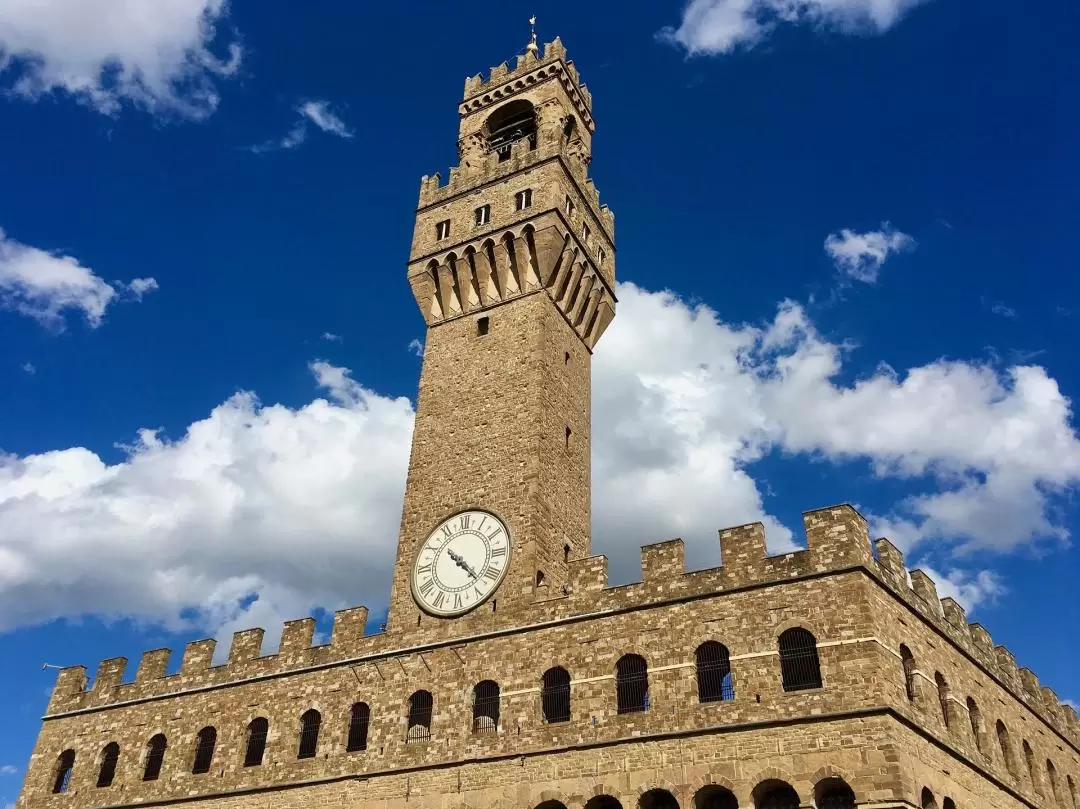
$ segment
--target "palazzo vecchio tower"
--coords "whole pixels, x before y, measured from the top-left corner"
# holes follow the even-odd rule
[[[60,670],[16,806],[20,809],[184,807],[203,809],[797,809],[959,809],[1080,808],[1080,723],[1075,712],[946,597],[886,539],[871,541],[865,520],[847,504],[804,513],[806,550],[769,557],[760,522],[719,531],[720,567],[687,573],[679,538],[641,548],[641,582],[609,588],[606,558],[590,550],[591,355],[616,313],[614,219],[589,178],[595,125],[592,97],[559,39],[539,48],[535,37],[516,62],[467,79],[458,111],[459,166],[422,180],[407,276],[427,329],[410,462],[385,632],[367,635],[364,606],[336,612],[328,643],[315,644],[312,617],[286,623],[276,653],[262,654],[263,629],[235,633],[225,663],[213,665],[215,640],[189,642],[175,666],[169,649],[149,650],[131,673],[123,657],[102,661],[91,683],[82,665]]]

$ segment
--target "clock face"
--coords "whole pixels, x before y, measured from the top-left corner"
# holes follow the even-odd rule
[[[413,597],[424,610],[437,616],[453,616],[463,614],[484,602],[497,588],[506,574],[511,548],[511,540],[505,524],[496,516],[483,510],[470,510],[453,515],[435,528],[423,543],[415,561],[412,577]]]

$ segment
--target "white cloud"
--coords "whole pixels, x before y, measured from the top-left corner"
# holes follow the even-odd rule
[[[240,65],[240,47],[234,43],[223,48],[217,32],[228,12],[228,0],[1,0],[0,5],[0,77],[17,94],[32,100],[54,91],[66,91],[104,113],[114,113],[127,101],[152,111],[201,119],[214,111],[220,99],[214,80],[234,74]]]
[[[23,371],[30,375],[35,375],[37,371],[36,367],[30,362],[25,362],[21,367]]]
[[[939,361],[899,374],[885,367],[853,383],[839,382],[846,350],[822,338],[800,306],[786,301],[770,322],[757,326],[725,324],[709,308],[621,283],[619,315],[596,351],[594,380],[594,552],[608,554],[616,581],[637,577],[639,544],[683,536],[692,566],[717,564],[719,528],[763,518],[773,550],[790,547],[793,534],[770,515],[752,462],[773,451],[837,462],[863,460],[877,476],[905,479],[916,496],[873,518],[878,525],[895,526],[904,547],[935,548],[934,558],[949,559],[943,585],[972,607],[1000,592],[1001,583],[991,572],[966,573],[963,561],[929,540],[937,538],[1006,551],[1040,537],[1067,535],[1051,498],[1080,480],[1080,443],[1070,424],[1069,405],[1041,367],[1015,367],[1001,373],[983,365]],[[384,607],[399,524],[413,414],[407,400],[384,398],[364,388],[343,369],[319,360],[310,369],[328,397],[297,408],[261,405],[252,394],[237,394],[174,440],[144,429],[123,460],[110,464],[89,450],[76,447],[22,457],[0,457],[0,615],[4,628],[89,613],[112,617],[128,615],[174,628],[219,630],[262,624],[272,640],[280,620],[352,602]]]
[[[329,102],[320,100],[306,102],[300,105],[299,112],[324,132],[348,139],[353,137],[353,133],[346,125],[330,108]]]
[[[258,154],[281,150],[292,150],[303,144],[307,139],[309,123],[312,123],[323,132],[347,139],[353,138],[353,134],[339,117],[330,110],[329,102],[320,100],[304,102],[295,109],[300,118],[282,138],[269,140],[248,148],[251,152]]]
[[[991,570],[982,570],[971,573],[960,570],[951,570],[943,574],[924,564],[921,568],[935,583],[939,598],[951,597],[964,608],[965,612],[971,614],[982,604],[994,601],[1008,592],[1000,576]]]
[[[321,336],[321,339],[328,342],[343,342],[343,336],[328,332],[324,332]]]
[[[0,776],[15,775],[18,771],[18,769],[12,765],[2,765],[0,768]]]
[[[857,233],[849,229],[842,229],[839,234],[830,234],[825,240],[825,251],[833,260],[838,270],[856,280],[866,283],[875,283],[885,262],[892,253],[915,249],[916,241],[909,236],[893,229],[886,221],[878,232]]]
[[[779,24],[802,24],[849,34],[881,34],[899,21],[902,16],[926,0],[690,0],[684,10],[679,26],[666,28],[659,33],[660,38],[683,48],[690,54],[726,54],[741,48],[749,49],[767,39]]]
[[[34,318],[47,327],[63,329],[65,311],[80,311],[90,326],[97,328],[101,323],[107,308],[117,295],[117,289],[72,258],[25,245],[7,237],[0,228],[0,306]],[[158,288],[153,278],[140,278],[128,284],[115,282],[138,301],[147,291]]]
[[[416,356],[419,357],[424,357],[424,344],[421,340],[413,338],[408,345],[408,350]]]

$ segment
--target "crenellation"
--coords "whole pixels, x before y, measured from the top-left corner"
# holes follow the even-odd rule
[[[874,541],[874,546],[877,559],[879,572],[890,586],[899,591],[909,590],[908,579],[908,574],[903,553],[887,538],[880,538]]]
[[[994,646],[991,634],[985,627],[978,623],[970,623],[969,630],[975,647],[993,658],[994,652]]]
[[[235,632],[233,635],[228,658],[228,666],[234,666],[255,659],[261,656],[264,637],[264,630],[260,628],[253,628]]]
[[[487,84],[497,83],[503,80],[508,76],[510,72],[508,64],[505,61],[497,66],[490,69],[489,74],[489,78]]]
[[[608,579],[608,558],[603,555],[598,555],[575,560],[570,560],[568,564],[568,583],[572,595],[579,596],[602,591],[607,587]]]
[[[960,632],[970,637],[970,632],[964,608],[951,597],[945,597],[940,602],[945,620],[954,628]]]
[[[90,692],[96,695],[107,696],[121,685],[129,661],[124,657],[117,657],[104,660],[99,663]]]
[[[49,700],[47,712],[51,713],[66,709],[71,704],[72,700],[80,699],[84,694],[88,686],[87,669],[84,664],[60,669]]]
[[[180,674],[184,677],[201,674],[210,669],[216,648],[216,639],[200,639],[186,644],[182,659]]]
[[[999,674],[1014,694],[1020,694],[1022,690],[1021,682],[1015,657],[1006,647],[999,645],[995,647],[995,652],[999,670]]]
[[[367,607],[362,606],[339,610],[334,613],[333,624],[331,634],[331,645],[335,658],[339,659],[350,657],[359,647],[364,636],[369,612]]]
[[[1024,694],[1030,702],[1037,706],[1042,706],[1042,696],[1038,679],[1035,673],[1027,667],[1019,667],[1018,671]]]
[[[140,660],[136,674],[135,682],[141,684],[160,679],[165,677],[173,650],[166,648],[145,651]]]
[[[931,614],[937,617],[941,617],[941,605],[935,582],[921,569],[910,570],[911,588],[923,603],[923,606],[928,607]]]
[[[722,565],[727,570],[739,569],[748,571],[759,569],[767,555],[764,525],[760,521],[749,524],[722,529],[719,533]]]
[[[682,539],[674,539],[668,541],[642,546],[641,551],[642,582],[647,584],[668,583],[681,579],[685,573],[685,545]]]
[[[803,516],[804,530],[807,540],[807,546],[817,570],[827,570],[856,565],[872,567],[873,557],[866,520],[850,505],[844,504],[806,512]]]
[[[311,650],[316,624],[314,618],[308,617],[286,622],[283,627],[279,649],[279,654],[289,660]]]

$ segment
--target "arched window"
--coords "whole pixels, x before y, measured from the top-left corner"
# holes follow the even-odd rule
[[[771,780],[758,785],[753,792],[753,802],[756,809],[798,809],[800,802],[799,796],[790,785],[782,781]]]
[[[112,742],[105,746],[101,755],[101,762],[96,786],[102,788],[111,786],[114,780],[120,752],[118,743]]]
[[[609,795],[599,795],[591,798],[585,804],[584,809],[622,809],[622,805],[618,799]]]
[[[830,778],[818,784],[815,790],[817,809],[855,809],[855,795],[849,785],[840,778]]]
[[[901,657],[907,699],[913,702],[915,699],[915,674],[916,666],[914,657],[909,648],[905,645],[901,644],[899,649]]]
[[[215,727],[207,726],[200,730],[196,738],[195,754],[192,769],[192,774],[202,774],[210,771],[216,746],[217,735]]]
[[[816,640],[813,634],[804,628],[797,627],[784,631],[779,638],[779,651],[783,689],[788,692],[809,689],[820,688],[822,684]]]
[[[490,680],[485,680],[475,685],[473,691],[473,708],[472,729],[474,733],[483,734],[492,734],[497,732],[499,719],[500,699],[500,689],[498,684]]]
[[[310,709],[301,715],[297,759],[315,758],[317,752],[318,738],[321,725],[321,713],[314,709]]]
[[[1025,739],[1022,744],[1022,748],[1025,760],[1032,786],[1036,793],[1041,794],[1040,788],[1033,751],[1028,741]]]
[[[1051,794],[1055,803],[1060,803],[1060,799],[1058,791],[1057,776],[1055,766],[1051,760],[1047,759],[1046,764],[1047,779],[1049,783]]]
[[[542,693],[541,698],[544,721],[548,723],[566,722],[570,720],[570,675],[563,667],[554,667],[549,669],[544,673],[542,681]]]
[[[260,766],[263,762],[268,733],[268,720],[262,717],[254,718],[249,724],[247,731],[247,739],[244,763],[244,767]]]
[[[734,700],[734,692],[728,648],[722,644],[714,641],[707,641],[699,646],[695,653],[696,672],[699,703]]]
[[[977,747],[980,751],[983,749],[982,730],[982,722],[981,713],[976,702],[972,697],[967,697],[967,709],[972,732]]]
[[[488,118],[486,124],[486,139],[488,151],[497,152],[499,163],[510,158],[512,143],[528,138],[530,150],[537,147],[537,128],[536,113],[532,104],[524,99],[517,99],[497,108]]]
[[[410,698],[407,729],[407,742],[412,743],[429,741],[431,736],[431,726],[433,699],[431,693],[425,690],[416,691]]]
[[[157,734],[150,739],[147,748],[147,752],[143,776],[143,781],[153,781],[158,779],[164,762],[165,755],[167,748],[167,738],[162,734]]]
[[[942,804],[942,809],[956,809],[954,801],[950,797],[945,797]]]
[[[1073,809],[1080,809],[1080,796],[1078,796],[1076,785],[1071,775],[1067,775],[1067,784],[1072,803]]]
[[[69,787],[75,761],[75,750],[69,749],[62,752],[58,758],[53,781],[52,792],[58,794],[67,792]]]
[[[670,791],[662,788],[656,788],[648,791],[641,795],[638,801],[638,809],[679,809],[679,805],[677,801]]]
[[[347,745],[347,751],[358,751],[366,749],[369,724],[370,720],[370,708],[365,702],[358,702],[352,706],[350,717],[349,731]]]
[[[996,724],[996,734],[1002,757],[1008,771],[1015,776],[1016,772],[1010,744],[1008,730],[1002,721],[998,720]]]
[[[693,809],[738,809],[738,802],[734,794],[724,787],[716,785],[708,785],[701,788],[695,795],[693,801]]]
[[[948,701],[949,691],[947,682],[944,677],[940,672],[935,672],[935,681],[937,689],[939,704],[945,726],[949,728],[949,720]]]
[[[619,714],[647,711],[649,707],[648,682],[648,667],[644,658],[635,654],[628,654],[620,658],[616,666],[616,684],[617,710]]]
[[[927,788],[923,788],[921,795],[921,805],[922,809],[937,809],[937,802],[932,792]]]

